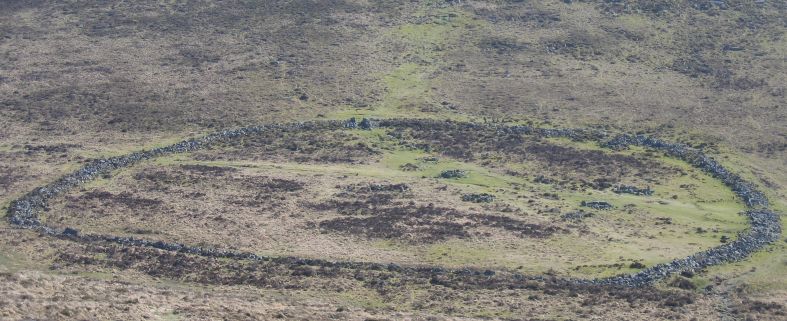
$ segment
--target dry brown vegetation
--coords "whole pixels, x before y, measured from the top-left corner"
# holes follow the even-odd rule
[[[487,166],[502,166],[506,164],[519,164],[527,166],[530,171],[541,173],[542,179],[553,180],[559,183],[599,189],[607,189],[625,178],[637,180],[639,184],[662,181],[678,174],[684,174],[680,170],[652,160],[647,154],[632,155],[612,154],[598,150],[591,150],[555,144],[543,139],[536,139],[516,134],[501,135],[490,129],[464,128],[457,125],[446,124],[428,128],[413,130],[393,130],[387,135],[399,139],[402,144],[407,144],[450,157]]]
[[[708,188],[713,180],[645,153],[611,153],[561,142],[435,128],[421,131],[279,133],[226,144],[185,157],[144,164],[88,185],[51,205],[46,223],[98,232],[253,251],[264,255],[394,262],[407,266],[428,263],[451,266],[502,267],[496,275],[479,277],[474,284],[460,284],[451,279],[403,276],[393,271],[315,270],[288,262],[249,263],[47,238],[0,223],[0,319],[127,319],[131,320],[252,319],[439,319],[484,318],[548,320],[569,319],[724,319],[781,320],[787,303],[787,243],[781,242],[747,261],[712,269],[644,289],[572,288],[546,281],[512,282],[519,260],[557,276],[637,270],[638,252],[586,261],[612,247],[636,242],[663,261],[735,235],[738,220],[710,214],[735,205],[731,196]],[[0,205],[6,208],[9,201],[82,165],[87,159],[161,145],[186,137],[233,126],[358,115],[508,121],[558,127],[582,126],[653,134],[700,147],[764,189],[778,211],[787,211],[787,148],[785,3],[781,1],[595,1],[391,1],[387,0],[203,1],[98,1],[0,0]],[[579,199],[602,196],[615,184],[667,186],[679,180],[683,187],[659,191],[651,203],[617,203],[614,212],[574,216]],[[426,173],[449,162],[488,169],[489,173],[470,172],[468,187]],[[386,162],[403,147],[442,159],[438,162],[411,159],[390,169]],[[497,197],[492,204],[461,202],[464,193],[491,193]],[[489,253],[518,254],[510,261],[485,256]],[[654,210],[661,206],[678,211],[674,218]],[[499,176],[524,181],[500,187]],[[407,189],[375,190],[369,186],[398,186]]]

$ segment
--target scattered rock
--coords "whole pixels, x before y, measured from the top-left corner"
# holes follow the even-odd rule
[[[410,163],[405,163],[398,168],[403,171],[416,171],[420,169],[420,167],[414,164]]]
[[[399,183],[395,184],[369,184],[368,189],[373,192],[404,192],[409,190],[410,186],[404,183]]]
[[[356,119],[357,118],[353,117],[348,120],[349,121],[344,122],[344,123],[343,127],[352,129],[359,128],[364,130],[368,130],[372,129],[374,125],[370,119],[364,118],[363,117],[359,124]]]
[[[594,215],[595,214],[589,212],[585,212],[581,210],[578,211],[572,212],[571,212],[561,215],[561,219],[565,221],[580,221],[586,218],[593,217]]]
[[[657,222],[656,225],[670,225],[673,223],[672,218],[666,217],[658,217],[656,218]]]
[[[495,200],[495,196],[490,194],[484,193],[480,193],[482,194],[466,194],[462,196],[462,200],[466,202],[481,203],[489,203],[494,201]]]
[[[77,230],[73,228],[67,227],[63,230],[62,234],[65,236],[78,236],[79,233],[78,230]]]
[[[351,117],[346,123],[345,121],[344,127],[349,128],[356,128],[357,126],[357,122],[355,118],[356,117]]]
[[[552,184],[554,181],[542,175],[538,175],[534,180],[534,182],[538,183],[547,184]]]
[[[679,288],[687,290],[692,290],[696,289],[696,285],[695,285],[688,279],[682,277],[678,277],[669,282],[670,286]]]
[[[620,185],[614,188],[613,192],[620,194],[624,193],[627,194],[631,194],[641,196],[649,196],[653,194],[653,190],[652,190],[648,187],[644,188],[644,189],[633,186],[624,185]]]
[[[588,207],[599,210],[608,210],[613,208],[614,206],[611,204],[605,201],[582,201],[580,205],[586,207]]]
[[[462,178],[467,176],[467,172],[463,170],[453,169],[449,170],[446,170],[440,173],[439,177],[451,179],[452,178]]]
[[[366,118],[363,118],[359,125],[360,128],[364,130],[371,130],[373,127],[372,121]]]

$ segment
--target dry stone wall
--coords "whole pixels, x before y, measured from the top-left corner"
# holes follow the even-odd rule
[[[360,262],[334,262],[323,260],[292,257],[267,257],[249,253],[200,247],[177,243],[107,235],[81,235],[76,227],[57,229],[41,223],[38,215],[46,209],[47,202],[69,190],[112,171],[158,157],[197,150],[217,142],[227,141],[268,131],[291,130],[313,131],[328,130],[367,130],[378,127],[387,128],[439,128],[447,122],[432,120],[412,119],[360,120],[352,119],[348,121],[317,121],[253,126],[217,132],[200,138],[186,140],[172,145],[120,156],[98,159],[48,185],[37,188],[11,203],[6,219],[14,226],[38,231],[43,234],[84,242],[107,242],[130,246],[138,246],[205,256],[249,260],[278,261],[286,264],[380,270],[386,269],[403,273],[451,274],[457,277],[489,277],[495,274],[493,270],[447,269],[439,267],[404,267],[394,264],[384,264]],[[673,157],[683,160],[715,177],[732,189],[748,208],[746,214],[751,225],[748,230],[739,234],[735,240],[693,255],[650,267],[637,273],[600,279],[564,279],[568,283],[606,285],[639,286],[651,284],[672,274],[697,270],[710,266],[741,260],[778,239],[781,233],[780,216],[768,208],[768,199],[753,184],[732,173],[701,151],[683,144],[671,143],[649,136],[624,134],[612,136],[600,130],[542,128],[496,124],[458,123],[449,123],[464,129],[485,128],[491,127],[502,134],[512,134],[535,135],[547,138],[562,137],[578,141],[597,141],[601,146],[612,149],[624,149],[630,146],[641,146],[661,151]],[[514,280],[543,279],[547,276],[514,274]]]

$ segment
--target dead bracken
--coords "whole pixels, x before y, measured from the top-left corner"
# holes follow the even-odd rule
[[[560,227],[528,223],[506,216],[463,212],[452,208],[435,206],[431,204],[417,204],[406,200],[410,197],[405,193],[408,189],[402,184],[372,184],[347,186],[336,197],[321,203],[311,204],[311,208],[320,211],[332,211],[345,216],[321,221],[318,228],[326,232],[405,241],[433,243],[451,238],[466,238],[472,236],[485,237],[477,229],[481,227],[502,229],[520,237],[548,237],[557,232],[566,232]]]

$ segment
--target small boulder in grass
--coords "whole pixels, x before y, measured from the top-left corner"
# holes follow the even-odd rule
[[[444,178],[449,178],[447,179],[454,178],[462,178],[467,176],[467,172],[463,170],[453,169],[449,170],[442,171],[439,177]]]
[[[364,118],[363,118],[359,124],[359,127],[364,130],[371,130],[373,127],[373,125],[370,119]]]
[[[79,232],[78,230],[68,227],[67,227],[63,230],[62,234],[65,236],[72,236],[74,237],[78,236]]]

